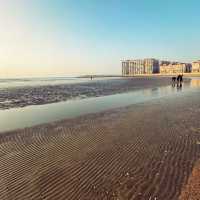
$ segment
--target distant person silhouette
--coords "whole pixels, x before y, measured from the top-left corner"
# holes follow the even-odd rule
[[[172,77],[172,86],[175,87],[176,79],[176,77]]]
[[[177,77],[177,87],[182,87],[183,77],[184,76],[179,74]]]
[[[183,77],[183,75],[180,75],[179,80],[180,83],[179,86],[182,87]]]
[[[177,81],[177,87],[179,87],[180,75],[178,75],[176,79]]]

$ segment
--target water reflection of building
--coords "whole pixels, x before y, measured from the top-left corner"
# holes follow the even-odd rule
[[[192,87],[200,87],[200,79],[191,79],[190,84]]]
[[[140,74],[148,74],[159,73],[159,61],[155,59],[151,58],[149,59],[144,59],[128,60],[122,61],[122,75],[125,76],[132,76]]]
[[[198,61],[196,61],[192,63],[192,72],[195,73],[199,73],[200,71],[200,60]]]
[[[192,69],[192,65],[188,63],[170,62],[172,63],[164,63],[163,65],[163,62],[160,66],[160,73],[163,74],[175,74],[186,73],[190,73]]]

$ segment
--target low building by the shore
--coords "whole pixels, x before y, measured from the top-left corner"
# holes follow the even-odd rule
[[[126,60],[122,61],[122,76],[132,76],[137,75],[148,74],[159,73],[159,61],[155,59],[151,58],[147,59],[142,59],[130,60]]]
[[[195,73],[200,73],[200,60],[193,62],[192,65],[192,72]]]
[[[160,67],[160,74],[175,74],[186,73],[190,73],[192,69],[192,65],[189,63],[182,63],[176,62],[172,62],[168,64],[161,64]]]

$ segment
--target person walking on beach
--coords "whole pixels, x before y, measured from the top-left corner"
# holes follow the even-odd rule
[[[172,77],[172,86],[175,87],[176,77]]]
[[[177,87],[182,87],[183,77],[184,76],[179,74],[177,77]]]
[[[183,77],[183,75],[180,75],[179,80],[180,83],[179,86],[182,87]]]
[[[178,75],[176,79],[177,81],[177,87],[179,87],[180,75]]]

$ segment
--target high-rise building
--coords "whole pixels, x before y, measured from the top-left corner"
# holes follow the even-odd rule
[[[159,73],[159,61],[155,59],[151,58],[147,59],[143,59],[129,60],[122,61],[122,75],[125,76],[132,76],[142,74],[148,74]]]

